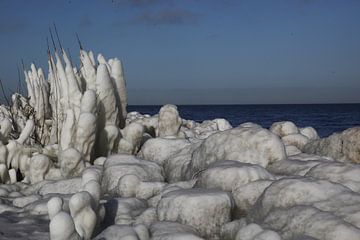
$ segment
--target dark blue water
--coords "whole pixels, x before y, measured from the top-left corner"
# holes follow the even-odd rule
[[[321,137],[325,137],[335,132],[339,132],[351,127],[360,125],[360,104],[310,104],[302,105],[297,105],[178,105],[178,109],[182,118],[187,119],[191,119],[199,122],[216,118],[226,118],[234,127],[244,122],[253,122],[261,125],[266,128],[270,127],[273,122],[288,120],[294,122],[298,127],[313,126]],[[127,111],[137,111],[144,114],[146,113],[152,115],[158,113],[161,106],[129,106]]]

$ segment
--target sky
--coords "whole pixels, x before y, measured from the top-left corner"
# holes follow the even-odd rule
[[[31,62],[47,70],[47,46],[46,39],[49,35],[49,27],[56,23],[62,44],[71,54],[74,62],[79,62],[79,47],[74,33],[78,34],[85,49],[104,54],[106,58],[119,57],[124,63],[128,92],[129,104],[277,104],[306,103],[360,103],[360,0],[140,0],[0,0],[0,78],[8,91],[15,90],[18,84],[17,66],[21,66],[21,58],[28,69]]]

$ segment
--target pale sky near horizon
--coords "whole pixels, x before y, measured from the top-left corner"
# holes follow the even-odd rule
[[[8,89],[16,89],[18,78],[16,66],[23,59],[27,69],[32,61],[46,69],[46,39],[49,35],[49,26],[56,22],[62,43],[71,53],[73,60],[78,62],[78,48],[75,32],[78,33],[85,48],[108,57],[119,57],[124,63],[130,104],[162,104],[166,103],[185,104],[210,104],[315,103],[329,103],[360,102],[360,1],[354,0],[221,0],[26,0],[0,0],[0,77]]]

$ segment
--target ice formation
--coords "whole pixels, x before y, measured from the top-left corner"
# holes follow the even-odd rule
[[[47,75],[33,64],[24,72],[28,93],[26,97],[16,93],[12,95],[12,106],[0,106],[0,213],[1,239],[49,239],[53,240],[108,239],[161,240],[190,239],[256,240],[303,239],[332,240],[339,239],[360,240],[360,147],[359,128],[354,128],[320,139],[315,129],[309,126],[300,128],[290,121],[275,122],[268,130],[255,123],[243,123],[234,127],[225,119],[220,118],[199,123],[192,120],[182,118],[176,106],[169,104],[161,107],[158,114],[152,116],[135,112],[126,113],[127,95],[122,62],[117,58],[106,60],[100,53],[96,59],[93,53],[81,49],[80,54],[81,67],[75,67],[65,51],[57,51],[48,58],[49,70]]]

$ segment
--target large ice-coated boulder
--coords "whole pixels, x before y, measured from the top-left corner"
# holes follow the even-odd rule
[[[158,216],[160,221],[174,221],[194,227],[199,232],[201,236],[207,239],[216,239],[220,232],[220,227],[231,220],[231,211],[233,207],[233,201],[231,195],[226,192],[218,190],[210,190],[197,188],[199,189],[174,190],[163,195],[157,207]]]
[[[113,156],[108,157],[104,164],[103,176],[102,183],[102,188],[104,192],[109,192],[115,194],[118,192],[117,188],[119,179],[123,176],[128,174],[132,174],[138,176],[142,181],[146,181],[151,182],[151,181],[160,182],[164,181],[163,173],[163,169],[158,165],[156,163],[139,159],[132,155],[123,154],[111,155]]]
[[[330,205],[325,202],[334,202],[342,196],[352,196],[354,201],[360,203],[360,196],[342,185],[323,180],[319,180],[311,178],[285,178],[274,182],[266,189],[258,200],[254,215],[255,217],[266,216],[271,210],[271,209],[280,207],[285,208],[297,205],[312,205],[317,203],[317,207],[321,209],[321,206]],[[359,206],[358,205],[360,211],[360,204]]]
[[[112,225],[107,228],[94,238],[94,240],[149,240],[149,234],[147,229],[145,226],[141,225],[130,226],[126,225]]]
[[[360,163],[360,127],[353,127],[355,128],[350,128],[346,130],[341,133],[335,133],[326,138],[316,140],[312,141],[305,145],[303,151],[307,153],[315,154],[319,155],[328,156],[338,160],[346,161],[347,160],[356,163]]]
[[[163,162],[163,164],[165,175],[167,180],[171,183],[179,181],[187,180],[186,176],[188,169],[189,164],[190,164],[193,152],[200,146],[201,142],[196,142],[189,145],[187,145],[173,154],[167,159]]]
[[[240,185],[236,187],[232,190],[232,195],[234,199],[236,208],[236,214],[239,216],[245,216],[252,208],[265,189],[274,181],[270,180],[259,180],[257,181],[249,182],[248,184],[244,185]]]
[[[155,162],[159,164],[159,165],[163,165],[164,161],[166,160],[180,150],[190,145],[191,144],[189,140],[184,139],[168,138],[153,138],[148,140],[147,140],[141,148],[140,153],[139,151],[138,156],[142,159]]]
[[[242,227],[237,233],[235,237],[235,240],[260,240],[264,239],[269,240],[282,240],[282,238],[275,232],[270,230],[266,230],[264,229],[260,226],[256,224],[253,223]]]
[[[226,161],[218,161],[212,164],[204,171],[199,174],[196,184],[197,187],[208,188],[216,188],[231,192],[234,189],[242,185],[245,185],[250,182],[258,180],[265,180],[269,179],[271,180],[275,179],[273,175],[268,172],[267,170],[260,166],[246,163],[242,163],[235,161],[224,160]]]
[[[337,240],[341,239],[352,240],[358,240],[360,235],[360,229],[353,225],[329,212],[322,211],[315,207],[302,205],[286,208],[274,208],[266,217],[262,222],[272,229],[278,232],[284,239],[319,240]]]
[[[286,155],[284,146],[279,137],[264,128],[258,127],[238,127],[240,128],[235,128],[225,131],[216,133],[207,138],[193,153],[189,171],[191,177],[199,171],[206,169],[210,164],[219,160],[232,160],[246,163],[257,164],[265,168],[270,163],[285,159]]]
[[[67,179],[55,181],[51,181],[47,182],[42,186],[40,188],[37,192],[41,195],[44,195],[52,193],[69,194],[75,193],[79,191],[81,187],[81,178],[69,178],[71,179]]]
[[[297,154],[292,156],[290,156],[286,159],[281,161],[278,161],[272,164],[267,168],[271,173],[279,175],[300,176],[304,176],[309,170],[318,165],[322,163],[325,163],[334,162],[334,160],[330,158],[310,154],[306,154],[302,153],[301,154]]]
[[[202,240],[204,239],[199,236],[199,234],[193,227],[175,222],[164,221],[158,222],[157,222],[151,225],[150,230],[152,238],[150,239],[155,240],[179,240],[183,239],[192,240]]]
[[[356,164],[336,162],[324,162],[312,167],[306,174],[306,176],[313,177],[319,179],[327,180],[333,182],[341,184],[347,187],[356,192],[360,193],[360,165]]]
[[[299,234],[308,235],[318,239],[339,239],[342,233],[344,235],[343,239],[358,239],[353,236],[359,236],[360,226],[360,194],[354,192],[342,185],[323,180],[319,180],[312,178],[284,178],[272,183],[262,194],[248,216],[251,221],[260,222],[264,222],[274,230],[290,231],[286,234],[292,234],[298,232]],[[294,209],[301,209],[297,214]],[[299,230],[295,229],[294,223]]]
[[[114,224],[133,224],[136,218],[145,211],[148,207],[146,200],[134,198],[113,198],[108,200],[104,203],[105,213],[105,218],[103,224],[107,226]]]

